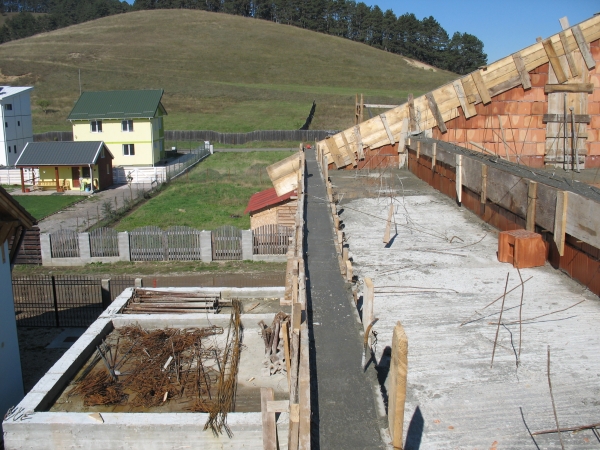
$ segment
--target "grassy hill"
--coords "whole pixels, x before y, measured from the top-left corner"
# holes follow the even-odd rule
[[[160,10],[134,12],[109,17],[0,45],[0,82],[15,85],[33,84],[34,132],[71,129],[66,117],[79,95],[78,69],[81,69],[82,90],[164,88],[163,102],[169,114],[165,122],[166,129],[211,129],[224,132],[244,132],[259,129],[297,129],[302,125],[315,99],[318,107],[311,129],[343,129],[353,123],[355,93],[364,93],[368,102],[394,104],[405,101],[408,93],[421,94],[456,77],[453,73],[412,66],[402,57],[347,40],[276,23],[222,14],[190,10]],[[39,99],[51,100],[50,111],[45,115],[36,104]]]

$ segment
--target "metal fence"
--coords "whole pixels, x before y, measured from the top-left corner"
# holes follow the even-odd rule
[[[233,226],[226,225],[214,230],[211,235],[212,239],[212,246],[213,260],[242,260],[242,237],[241,230]]]
[[[253,254],[258,255],[285,255],[288,249],[289,244],[294,231],[294,228],[273,224],[267,224],[253,230]]]

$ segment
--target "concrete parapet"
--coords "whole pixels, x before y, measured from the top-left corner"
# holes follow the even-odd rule
[[[130,261],[130,251],[129,236],[128,232],[118,232],[118,241],[119,259],[122,261]]]
[[[79,251],[81,263],[86,264],[91,262],[91,250],[90,246],[89,233],[79,233],[78,236]]]

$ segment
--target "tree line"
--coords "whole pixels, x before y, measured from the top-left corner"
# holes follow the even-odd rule
[[[0,1],[0,7],[5,12],[19,12],[0,27],[0,43],[110,15],[135,10],[160,9],[196,9],[238,15],[272,21],[345,38],[421,61],[439,68],[462,74],[468,73],[487,63],[487,56],[483,50],[483,42],[472,34],[456,32],[450,37],[444,28],[431,16],[419,20],[414,14],[408,13],[398,16],[390,9],[383,11],[377,6],[370,7],[364,3],[351,0],[135,0],[133,5],[117,0],[16,0]],[[44,13],[35,16],[31,13]]]

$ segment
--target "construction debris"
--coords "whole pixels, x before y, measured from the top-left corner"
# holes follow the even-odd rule
[[[285,343],[289,340],[284,337],[284,333],[289,329],[290,320],[290,316],[282,312],[276,314],[270,327],[265,324],[262,320],[258,323],[261,329],[261,334],[265,344],[264,375],[269,376],[279,373],[287,372],[287,367]]]
[[[219,305],[219,294],[211,294],[192,292],[166,292],[153,290],[139,289],[135,289],[131,299],[124,308],[123,313],[127,314],[186,313],[194,313],[210,311],[215,311]]]

